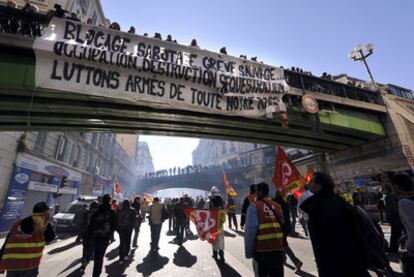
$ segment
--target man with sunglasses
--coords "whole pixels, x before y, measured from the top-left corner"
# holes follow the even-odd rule
[[[55,239],[55,233],[50,223],[49,206],[44,202],[39,202],[34,206],[32,215],[22,220],[17,221],[12,227],[1,250],[0,255],[1,259],[0,264],[0,272],[7,271],[7,276],[15,277],[16,276],[25,276],[30,277],[38,275],[38,269],[45,245]]]

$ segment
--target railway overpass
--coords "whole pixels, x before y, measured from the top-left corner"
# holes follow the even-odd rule
[[[18,20],[22,25],[35,22],[37,32],[27,34],[4,32],[0,33],[0,130],[99,131],[194,137],[200,137],[282,145],[321,151],[333,152],[368,143],[387,136],[383,122],[387,114],[387,110],[378,92],[363,89],[295,72],[290,71],[204,50],[195,49],[185,46],[172,46],[167,42],[133,35],[133,37],[121,32],[94,27],[61,19],[50,19],[40,15],[33,18],[19,11],[0,7],[0,17]],[[60,43],[75,44],[78,38],[66,38],[77,31],[67,29],[75,25],[86,37],[93,32],[122,37],[126,40],[135,40],[141,43],[159,45],[161,49],[181,49],[190,56],[204,57],[201,63],[212,71],[212,64],[205,65],[206,58],[235,67],[256,68],[262,72],[277,72],[279,77],[269,83],[273,88],[283,82],[285,86],[279,100],[286,105],[290,128],[283,128],[278,112],[271,111],[270,119],[268,110],[257,116],[245,116],[239,111],[213,111],[207,107],[200,109],[182,107],[164,99],[136,98],[130,100],[109,88],[79,84],[80,73],[69,81],[57,82],[50,86],[45,85],[45,78],[55,79],[64,78],[55,71],[48,71],[47,60],[51,61],[50,67],[64,61],[68,63],[76,61],[86,68],[89,62],[63,56],[57,56],[56,48]],[[313,113],[306,112],[301,103],[303,95],[313,95],[319,104],[319,112]],[[226,88],[214,89],[206,90],[209,96],[226,100],[229,107]],[[162,75],[166,72],[155,74],[152,67],[151,79],[162,78],[168,85],[171,80]],[[175,95],[180,94],[180,86],[185,87],[188,82],[182,82],[175,86]],[[152,58],[145,58],[143,67],[135,70],[139,76],[145,68],[145,61]],[[183,88],[183,99],[192,97]],[[220,75],[238,75],[228,70]],[[264,83],[267,76],[263,75],[263,79],[253,81]],[[107,65],[103,68],[113,69],[115,65]],[[122,67],[120,74],[128,70]]]

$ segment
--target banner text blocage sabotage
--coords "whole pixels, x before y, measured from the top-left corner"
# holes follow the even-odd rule
[[[114,98],[119,98],[147,106],[251,117],[259,117],[266,113],[266,107],[279,103],[282,97],[287,91],[287,86],[281,69],[250,61],[178,44],[102,28],[64,19],[54,18],[43,36],[35,40],[36,64],[36,87],[69,91]]]

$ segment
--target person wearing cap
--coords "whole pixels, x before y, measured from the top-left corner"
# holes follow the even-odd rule
[[[244,241],[245,247],[245,257],[249,259],[253,257],[253,265],[255,276],[277,276],[284,277],[284,268],[285,256],[284,252],[285,240],[283,229],[284,223],[283,216],[280,205],[268,197],[269,191],[269,186],[265,183],[259,183],[256,187],[256,194],[257,198],[255,202],[250,205],[247,211],[246,220]]]
[[[223,226],[226,217],[225,212],[219,212],[219,229],[220,231],[217,236],[216,239],[212,245],[213,250],[213,254],[212,257],[216,260],[217,260],[219,254],[221,262],[223,263],[225,262],[224,253],[224,246],[225,248],[224,239],[224,233]],[[224,204],[220,192],[217,187],[213,186],[209,193],[208,198],[208,202],[207,200],[206,207],[208,209],[219,209],[220,211],[224,209]]]
[[[30,216],[13,224],[10,231],[0,252],[0,272],[7,271],[7,276],[26,276],[30,277],[38,275],[39,270],[38,270],[45,244],[53,241],[56,236],[54,231],[50,223],[49,206],[44,202],[38,202],[33,208],[33,214]]]

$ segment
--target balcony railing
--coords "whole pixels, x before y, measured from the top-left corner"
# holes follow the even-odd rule
[[[0,32],[15,34],[19,34],[30,37],[34,37],[41,36],[44,29],[48,26],[50,19],[49,17],[45,15],[18,9],[11,8],[4,6],[0,6]]]
[[[370,103],[379,104],[380,102],[380,96],[378,92],[340,83],[335,81],[328,80],[317,77],[311,75],[307,75],[289,70],[284,71],[286,81],[289,86],[297,88],[329,95],[341,97],[349,99],[361,101]]]
[[[285,77],[288,85],[297,88],[316,92],[324,94],[332,95],[365,102],[379,104],[379,94],[376,92],[328,80],[323,79],[313,76],[303,74],[285,69]],[[0,5],[0,32],[24,35],[24,36],[33,37],[41,36],[44,30],[48,25],[50,21],[50,17],[45,15],[23,10],[6,7]]]

